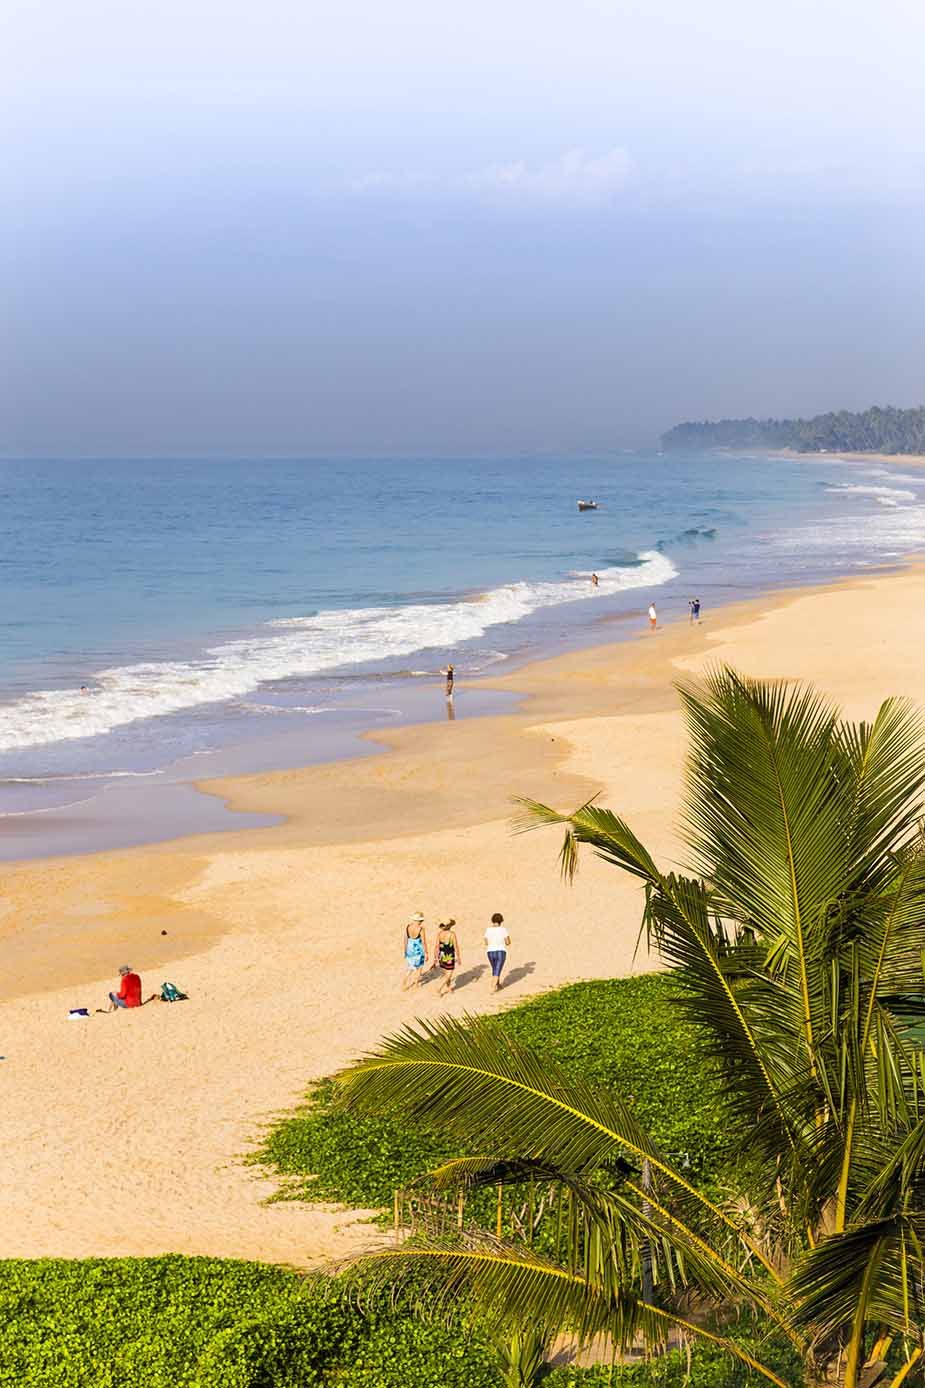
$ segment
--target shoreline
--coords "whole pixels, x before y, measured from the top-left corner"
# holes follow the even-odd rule
[[[436,683],[427,679],[391,683],[386,675],[381,701],[367,692],[333,696],[336,707],[293,709],[295,713],[324,715],[299,721],[247,719],[223,723],[224,711],[217,709],[212,747],[199,747],[166,764],[145,739],[162,737],[161,753],[169,754],[173,732],[139,725],[123,734],[145,752],[137,766],[130,751],[110,762],[100,750],[93,751],[87,773],[58,775],[53,754],[40,791],[26,779],[12,788],[0,817],[0,858],[6,865],[102,854],[238,831],[274,822],[277,812],[262,801],[259,820],[235,822],[250,811],[223,793],[223,785],[243,788],[245,801],[252,800],[250,787],[259,778],[332,761],[353,761],[405,743],[391,737],[392,730],[442,721],[444,707]],[[610,594],[602,612],[595,602],[556,619],[555,607],[529,612],[509,639],[514,648],[503,663],[459,684],[462,696],[454,704],[459,721],[494,716],[495,708],[531,695],[518,674],[524,668],[530,681],[534,667],[610,643],[610,639],[632,640],[633,627],[645,625],[643,614],[625,606],[631,594]],[[894,570],[902,554],[872,550],[874,568],[858,572],[867,561],[839,551],[833,562],[848,571],[834,575],[825,545],[820,545],[815,560],[796,549],[766,573],[741,552],[738,566],[717,568],[713,559],[695,558],[687,579],[677,572],[649,595],[685,626],[687,585],[704,594],[713,622],[747,604],[750,609],[813,586]],[[819,456],[767,449],[761,456],[780,459],[789,478],[794,460],[819,460]],[[812,511],[813,480],[804,469],[802,483],[794,489]],[[881,460],[881,455],[824,455],[834,462]],[[274,706],[262,712],[287,713],[286,696],[273,694]],[[362,704],[382,701],[396,706],[371,710]],[[679,543],[699,531],[684,530],[672,538]],[[328,704],[329,698],[312,696],[306,702]],[[108,777],[103,765],[121,766]],[[897,460],[882,454],[882,461],[897,466]],[[900,544],[908,540],[900,525]]]
[[[264,1204],[276,1183],[240,1160],[271,1116],[297,1105],[312,1080],[335,1070],[417,1017],[489,1012],[568,982],[648,971],[654,962],[635,951],[643,901],[635,883],[589,856],[572,887],[558,880],[556,834],[510,835],[511,795],[526,794],[568,810],[595,794],[623,815],[666,868],[684,859],[675,830],[686,738],[672,684],[722,660],[752,675],[809,678],[854,717],[868,717],[887,694],[918,696],[925,683],[925,655],[905,635],[921,609],[924,569],[915,563],[898,573],[867,575],[812,589],[790,589],[710,613],[699,629],[678,621],[653,634],[550,658],[492,680],[523,692],[514,713],[373,733],[383,754],[205,785],[237,805],[269,803],[289,818],[277,827],[201,836],[119,852],[18,864],[7,873],[0,928],[4,964],[0,1032],[6,1111],[0,1153],[8,1176],[0,1200],[0,1257],[139,1255],[174,1251],[314,1266],[363,1246],[370,1236],[358,1212],[298,1203]],[[401,992],[401,923],[418,909],[432,926],[453,914],[463,948],[459,988],[444,1000],[429,983],[413,994]],[[69,1023],[68,1008],[99,1005],[124,960],[141,971],[146,994],[167,978],[189,994],[189,1002]],[[492,912],[501,909],[512,934],[510,982],[497,996],[488,991],[481,932]]]
[[[0,981],[0,1002],[38,993],[52,966],[52,943],[36,948],[36,939],[47,934],[46,918],[86,873],[94,877],[113,910],[94,915],[92,947],[81,929],[68,942],[66,928],[53,934],[56,976],[63,985],[81,988],[103,975],[108,959],[131,955],[138,968],[149,969],[185,959],[212,945],[234,928],[179,900],[212,858],[226,853],[394,841],[439,828],[458,830],[511,817],[511,797],[518,792],[542,800],[567,789],[576,806],[591,792],[591,783],[563,771],[570,754],[567,739],[542,735],[545,723],[669,712],[677,704],[662,667],[676,657],[704,654],[714,629],[734,630],[803,597],[868,580],[854,577],[815,587],[786,588],[718,608],[696,626],[679,619],[660,628],[526,662],[504,675],[480,676],[470,687],[503,691],[517,698],[516,706],[498,714],[481,713],[452,723],[435,719],[362,732],[357,755],[276,770],[192,781],[190,787],[243,819],[241,826],[120,847],[6,862],[5,906],[0,905],[0,949],[5,965]],[[479,796],[460,795],[453,787],[477,768]],[[157,890],[138,892],[135,885],[149,873],[156,879]],[[615,679],[619,684],[615,704],[601,702]],[[99,888],[90,900],[93,912],[102,904]],[[13,934],[6,925],[12,914],[21,923]],[[90,913],[68,910],[79,922]]]
[[[767,456],[802,461],[810,460],[832,462],[868,462],[888,464],[903,464],[913,466],[925,466],[925,454],[890,454],[878,452],[860,452],[848,450],[815,451],[803,452],[792,449],[769,449],[765,451]]]
[[[645,628],[614,642],[597,643],[527,661],[505,675],[480,676],[467,687],[502,691],[517,696],[516,706],[500,714],[484,714],[454,725],[452,746],[446,736],[446,721],[434,720],[363,731],[359,740],[375,747],[375,756],[314,763],[279,771],[196,781],[198,791],[220,797],[232,812],[282,815],[282,823],[270,827],[279,836],[290,830],[302,842],[329,846],[381,837],[381,775],[376,764],[386,757],[405,757],[418,773],[412,790],[405,796],[389,785],[390,837],[402,837],[432,828],[434,812],[440,812],[442,827],[461,827],[511,809],[493,768],[479,752],[484,739],[509,727],[511,736],[566,717],[570,722],[602,716],[601,682],[621,658],[619,703],[606,709],[608,716],[662,712],[674,707],[673,691],[649,668],[650,642],[659,641],[658,656],[665,659],[704,652],[712,629],[732,630],[800,597],[857,581],[853,577],[814,587],[788,588],[718,607],[697,626],[680,619],[661,626],[654,635]],[[339,775],[325,776],[327,767],[348,773],[356,788],[355,802],[320,823],[304,810],[298,796],[316,781],[340,781]],[[444,799],[437,784],[426,777],[426,768],[439,758],[444,767],[480,765],[485,800],[480,807]],[[547,747],[532,746],[548,772],[569,756],[561,742],[554,755]],[[400,800],[401,809],[396,826],[396,799]],[[456,689],[466,691],[467,683],[459,680]],[[535,770],[535,759],[528,758],[531,770]]]
[[[613,611],[580,628],[572,641],[554,643],[529,654],[516,653],[501,673],[481,673],[457,680],[456,689],[466,691],[461,711],[455,701],[451,720],[443,712],[442,680],[415,686],[410,707],[401,712],[397,721],[336,731],[326,738],[326,752],[305,757],[306,732],[281,732],[260,743],[232,744],[207,756],[218,762],[219,770],[175,773],[189,758],[150,774],[151,780],[118,782],[80,802],[0,814],[0,860],[7,871],[42,863],[63,863],[92,856],[120,854],[212,840],[286,825],[286,812],[271,808],[272,796],[253,795],[252,788],[327,766],[350,765],[407,747],[407,735],[455,721],[466,724],[526,715],[538,690],[527,687],[536,672],[542,672],[544,689],[554,684],[556,663],[594,657],[649,637],[643,608],[637,612]],[[881,563],[862,574],[847,574],[819,583],[785,583],[742,598],[717,602],[701,625],[733,622],[792,597],[874,575],[899,572],[908,560]],[[242,761],[270,762],[254,770],[221,769]],[[661,630],[689,629],[684,616],[670,619]],[[321,742],[322,729],[314,728],[307,741]],[[353,827],[343,824],[340,831],[355,839],[358,835]],[[497,699],[503,706],[495,712],[491,706]],[[422,719],[422,705],[433,711]],[[621,634],[615,639],[605,639],[612,632]]]

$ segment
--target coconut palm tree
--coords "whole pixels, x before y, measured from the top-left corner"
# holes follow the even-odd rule
[[[606,1332],[620,1349],[643,1340],[658,1349],[676,1329],[720,1343],[773,1383],[784,1382],[760,1357],[737,1346],[727,1328],[733,1308],[747,1308],[799,1350],[808,1382],[860,1388],[886,1378],[889,1351],[893,1388],[916,1381],[925,1363],[925,1055],[914,1030],[925,1014],[925,852],[920,827],[925,761],[921,723],[910,705],[890,699],[870,724],[851,724],[810,687],[748,680],[725,668],[679,691],[690,738],[683,816],[690,868],[666,872],[618,815],[590,803],[569,816],[523,801],[520,827],[564,825],[561,869],[571,879],[583,844],[643,885],[643,929],[677,982],[678,1004],[698,1025],[704,1049],[721,1067],[721,1103],[744,1148],[735,1199],[697,1187],[636,1123],[626,1096],[577,1083],[514,1043],[487,1020],[446,1020],[409,1027],[341,1077],[342,1103],[362,1111],[384,1110],[443,1126],[480,1154],[448,1163],[429,1176],[439,1190],[491,1181],[551,1182],[566,1194],[568,1255],[558,1262],[475,1229],[423,1245],[412,1242],[364,1259],[364,1275],[390,1280],[410,1270],[450,1297],[470,1295],[494,1323],[589,1336]]]

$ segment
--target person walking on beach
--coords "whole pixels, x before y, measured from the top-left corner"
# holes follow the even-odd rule
[[[689,601],[690,615],[690,620],[691,624],[700,620],[700,613],[701,603],[699,598],[694,598]]]
[[[449,664],[445,671],[446,679],[446,684],[445,691],[447,699],[452,699],[454,694],[454,682],[455,674],[453,665]]]
[[[120,985],[118,994],[110,991],[109,996],[110,1004],[108,1009],[101,1009],[112,1013],[118,1009],[141,1007],[142,1003],[142,986],[140,976],[127,964],[119,967]]]
[[[456,922],[452,918],[445,923],[441,923],[438,929],[433,963],[433,967],[441,969],[446,974],[437,995],[443,995],[453,990],[455,981],[455,970],[461,963],[461,955],[455,929]]]
[[[511,943],[509,935],[503,923],[504,919],[502,913],[496,912],[491,916],[491,923],[485,930],[484,938],[487,949],[487,956],[491,968],[492,984],[492,991],[499,991],[501,984],[500,979],[506,960],[507,950]]]
[[[651,631],[657,629],[657,613],[655,604],[653,601],[648,608],[648,617]]]
[[[404,954],[406,966],[406,975],[402,985],[404,989],[419,986],[427,956],[427,941],[423,913],[414,913],[406,925],[404,935]]]

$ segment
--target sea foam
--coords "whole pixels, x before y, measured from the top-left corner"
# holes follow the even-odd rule
[[[864,485],[860,484],[838,484],[825,487],[828,492],[838,494],[874,497],[879,503],[892,506],[902,501],[908,502],[916,500],[916,494],[909,490],[893,487]]]
[[[89,690],[39,690],[0,707],[0,752],[98,736],[130,723],[203,705],[240,699],[268,683],[296,676],[306,677],[350,665],[383,662],[430,649],[449,651],[497,626],[518,621],[539,610],[584,599],[591,600],[630,589],[660,586],[678,573],[668,556],[651,550],[639,555],[637,564],[598,570],[599,587],[573,577],[557,582],[515,582],[467,599],[440,603],[323,611],[310,616],[272,620],[255,636],[214,646],[194,660],[145,662],[98,671]]]

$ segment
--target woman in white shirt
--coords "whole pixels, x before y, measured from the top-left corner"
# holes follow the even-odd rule
[[[488,959],[491,967],[493,991],[497,991],[500,987],[500,978],[506,959],[507,949],[512,943],[503,922],[503,916],[497,912],[492,915],[491,923],[485,930],[484,938],[487,949]]]

